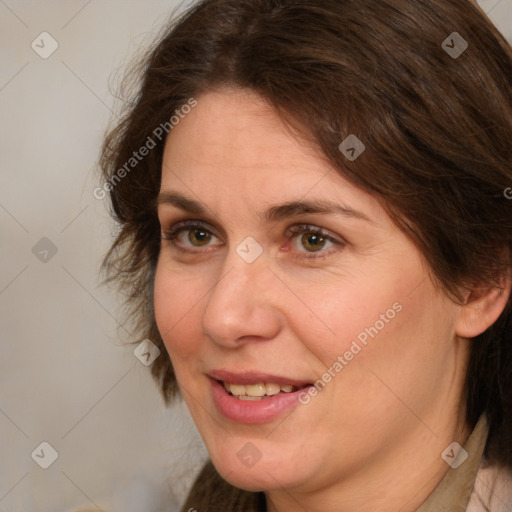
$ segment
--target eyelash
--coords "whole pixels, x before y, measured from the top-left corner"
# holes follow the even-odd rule
[[[197,229],[201,229],[221,240],[214,232],[209,225],[200,221],[184,221],[177,224],[170,230],[162,233],[161,239],[165,241],[169,241],[173,243],[174,248],[181,252],[191,254],[203,254],[213,247],[216,247],[217,245],[194,249],[185,248],[175,241],[182,232]],[[326,240],[339,247],[342,248],[347,244],[344,240],[335,238],[322,228],[306,224],[298,224],[288,228],[286,232],[286,236],[292,239],[296,236],[310,233],[320,235]],[[299,251],[299,255],[295,255],[296,258],[316,259],[329,256],[333,253],[328,249],[323,249],[317,252]]]
[[[219,238],[213,231],[209,225],[198,221],[183,221],[173,226],[173,227],[170,231],[162,233],[161,240],[168,241],[172,242],[174,247],[181,252],[192,254],[195,253],[197,254],[206,252],[210,246],[203,249],[197,249],[197,250],[185,248],[176,243],[176,239],[181,232],[186,231],[190,231],[194,229],[201,229],[211,234],[217,238]]]
[[[316,226],[304,224],[298,224],[287,229],[286,236],[293,240],[297,235],[312,234],[319,235],[327,241],[340,248],[342,248],[346,245],[345,241],[336,238],[331,235],[325,230]],[[310,259],[317,259],[330,256],[333,253],[332,249],[323,249],[317,252],[301,251],[294,257]]]

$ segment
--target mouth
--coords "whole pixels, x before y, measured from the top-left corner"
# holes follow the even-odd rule
[[[233,422],[250,424],[271,422],[276,419],[287,411],[299,405],[299,398],[304,389],[313,385],[312,383],[279,376],[255,372],[234,373],[223,370],[217,370],[208,373],[212,391],[212,398],[219,412],[226,418]]]
[[[259,383],[247,385],[234,383],[223,381],[216,381],[221,384],[229,395],[239,400],[246,401],[261,401],[277,395],[293,393],[308,386],[307,384],[300,387],[289,384],[265,383]]]

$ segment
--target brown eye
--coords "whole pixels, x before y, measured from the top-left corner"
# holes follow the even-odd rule
[[[291,226],[286,232],[286,236],[291,240],[291,245],[296,255],[299,255],[306,258],[313,258],[326,257],[344,248],[346,244],[344,240],[339,235],[331,234],[322,228],[312,225],[303,224]]]
[[[211,233],[203,229],[195,228],[197,229],[188,229],[188,240],[192,246],[198,247],[202,247],[208,245],[211,241],[213,237]]]
[[[301,242],[302,246],[309,252],[315,252],[320,251],[324,249],[327,241],[325,237],[320,234],[316,233],[306,233],[302,235]]]
[[[163,231],[162,235],[162,239],[171,242],[177,248],[182,250],[197,251],[200,249],[208,249],[214,246],[222,246],[222,241],[209,229],[199,224],[180,223],[168,232]]]

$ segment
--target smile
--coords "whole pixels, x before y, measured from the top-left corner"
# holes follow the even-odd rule
[[[221,382],[228,394],[240,400],[251,401],[256,401],[263,400],[281,393],[292,393],[298,390],[298,387],[290,385],[282,385],[275,383],[260,383],[248,385],[228,383],[226,382]]]
[[[213,402],[221,416],[232,422],[248,424],[259,424],[273,421],[300,404],[298,398],[302,390],[312,385],[308,382],[255,372],[234,373],[221,370],[208,373],[210,383]]]

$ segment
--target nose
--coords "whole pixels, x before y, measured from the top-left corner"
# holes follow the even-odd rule
[[[249,264],[235,253],[226,260],[224,267],[224,276],[218,281],[209,294],[203,316],[203,327],[205,334],[216,343],[225,347],[234,348],[250,341],[263,341],[272,339],[277,336],[283,326],[283,318],[279,306],[279,283],[276,276],[269,270],[263,258]]]

